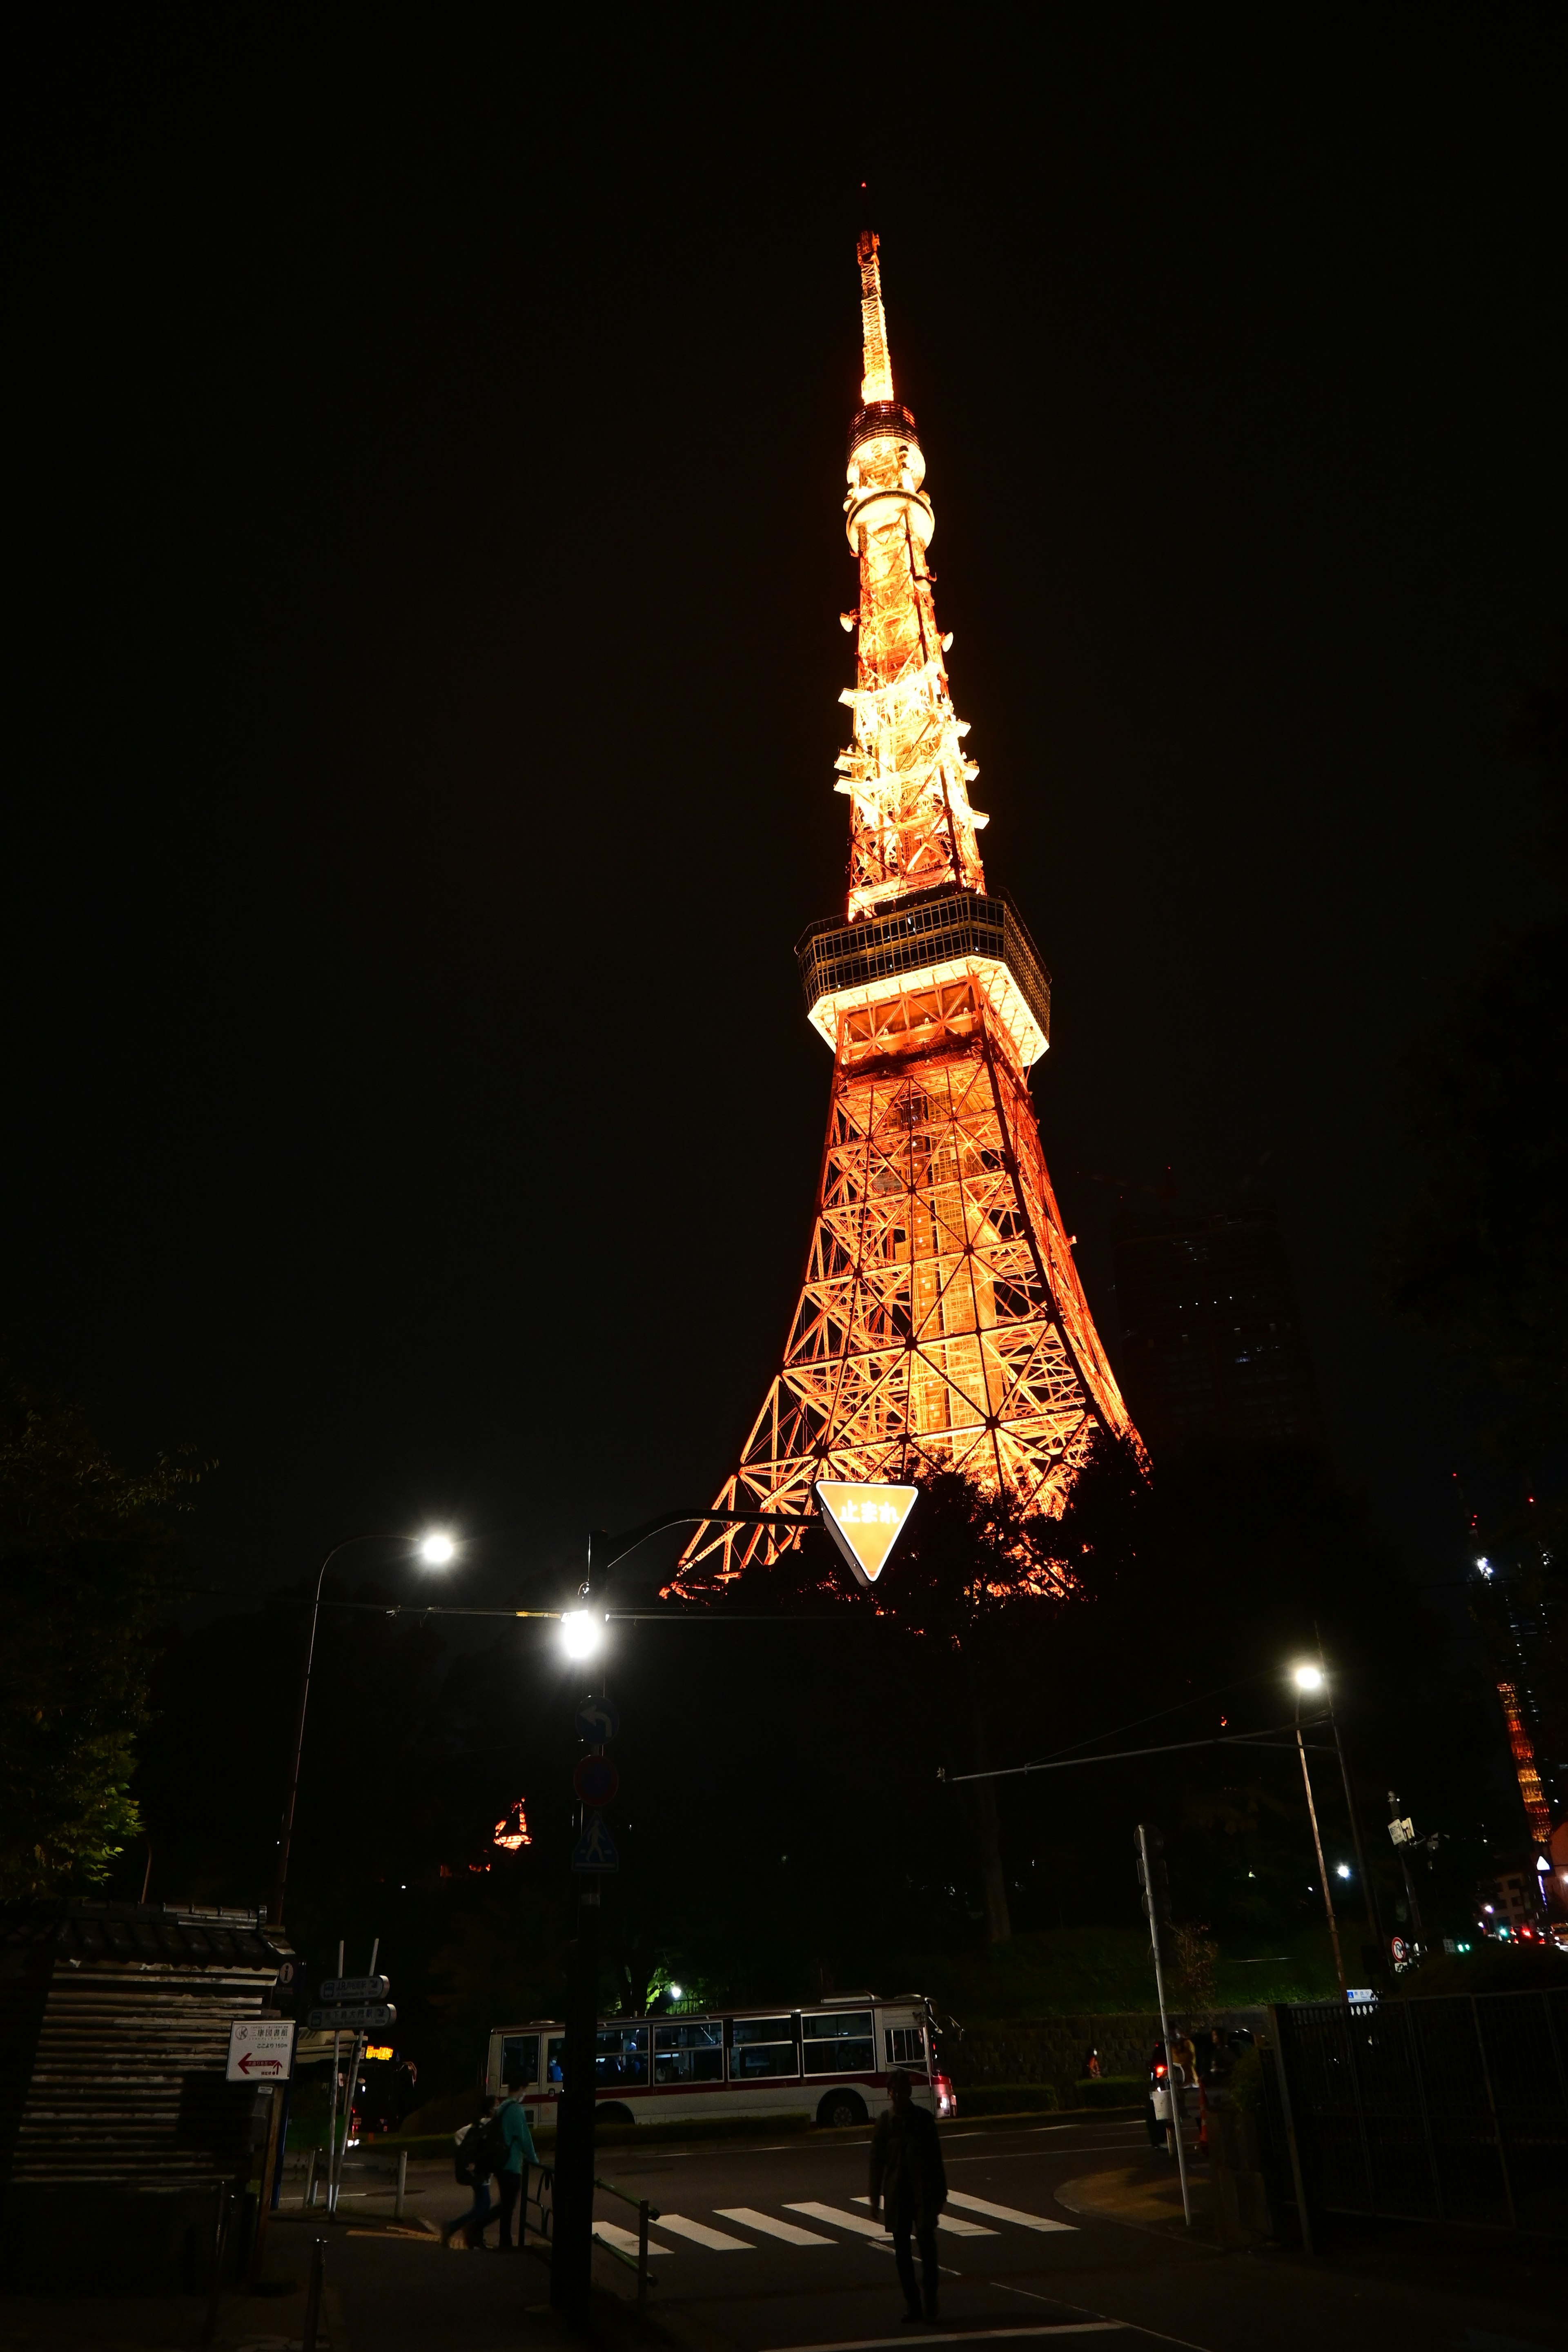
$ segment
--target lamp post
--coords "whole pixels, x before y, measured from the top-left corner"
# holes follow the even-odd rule
[[[291,1779],[281,1830],[277,1869],[268,1913],[269,1924],[281,1927],[292,1832],[295,1817],[312,1665],[325,1575],[333,1559],[347,1549],[366,1542],[400,1542],[407,1544],[425,1566],[437,1569],[448,1565],[456,1555],[457,1542],[445,1531],[431,1530],[419,1538],[374,1533],[352,1536],[331,1548],[319,1570],[312,1604],[296,1723]]]
[[[1364,1908],[1372,1943],[1379,1956],[1380,1969],[1386,1969],[1388,1958],[1375,1888],[1367,1865],[1359,1816],[1334,1700],[1332,1685],[1327,1675],[1321,1634],[1318,1639],[1319,1663],[1323,1677],[1322,1686],[1333,1735],[1349,1816],[1357,1866],[1361,1875]]]
[[[563,2090],[558,2113],[551,2288],[552,2303],[575,2322],[587,2312],[592,2262],[595,2124],[595,2073],[600,1894],[598,1884],[586,1881],[578,1891],[574,1934],[568,1953]],[[637,1529],[615,1537],[597,1530],[589,1537],[588,1573],[579,1590],[576,1607],[562,1612],[563,1640],[568,1657],[586,1663],[600,1650],[605,1627],[603,1599],[595,1607],[595,1588],[618,1562],[653,1536],[676,1527],[709,1522],[779,1528],[795,1535],[816,1522],[815,1515],[708,1509],[671,1511]]]
[[[1341,1997],[1346,1997],[1348,1990],[1329,1877],[1326,1869],[1300,1721],[1300,1705],[1302,1695],[1322,1691],[1326,1678],[1321,1666],[1310,1664],[1297,1665],[1293,1677],[1297,1690],[1296,1735],[1310,1819]]]

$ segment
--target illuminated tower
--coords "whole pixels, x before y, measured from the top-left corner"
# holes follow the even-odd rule
[[[1098,1431],[1137,1440],[1088,1307],[1046,1168],[1026,1074],[1049,1045],[1049,980],[1019,917],[1007,899],[987,895],[977,835],[988,819],[971,806],[967,724],[954,714],[926,555],[935,527],[914,415],[894,397],[875,234],[858,239],[864,345],[863,397],[849,431],[846,529],[858,568],[857,684],[840,696],[852,713],[852,742],[836,762],[851,818],[847,917],[812,926],[797,948],[808,1017],[836,1057],[813,1234],[782,1364],[718,1507],[805,1512],[816,1477],[904,1480],[956,1469],[1031,1509],[1058,1514]],[[772,1532],[706,1524],[688,1545],[679,1575],[721,1576],[777,1549]]]

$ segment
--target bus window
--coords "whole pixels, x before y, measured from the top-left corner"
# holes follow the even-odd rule
[[[791,2019],[786,2016],[734,2020],[731,2060],[731,2081],[753,2081],[772,2077],[793,2077],[798,2074],[799,2067]]]
[[[598,2088],[647,2084],[648,2077],[648,2028],[645,2025],[601,2028],[595,2035],[595,2082]]]
[[[537,2078],[539,2039],[537,2035],[508,2036],[503,2040],[501,2074],[503,2087],[528,2088],[534,2086]]]
[[[654,2078],[657,2085],[723,2080],[722,2025],[720,2021],[682,2020],[676,2023],[657,2023],[654,2029]]]
[[[885,2032],[887,2063],[889,2067],[914,2065],[925,2070],[927,2060],[923,2029],[918,2027],[900,2026],[886,2028]]]
[[[873,2072],[875,2068],[875,2046],[870,2012],[807,2013],[802,2018],[806,2074],[823,2074]]]
[[[552,2035],[548,2037],[545,2081],[547,2085],[561,2086],[563,2081],[564,2035]]]

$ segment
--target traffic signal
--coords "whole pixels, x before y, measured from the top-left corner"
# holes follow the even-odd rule
[[[1141,1825],[1136,1834],[1138,1876],[1142,1890],[1142,1904],[1146,1916],[1161,1922],[1169,1923],[1171,1915],[1168,1873],[1163,1858],[1163,1843],[1162,1832],[1152,1825]]]

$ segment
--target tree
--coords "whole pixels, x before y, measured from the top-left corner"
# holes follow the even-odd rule
[[[0,1370],[0,1895],[38,1895],[100,1882],[142,1824],[131,1788],[138,1733],[149,1719],[148,1684],[161,1620],[187,1588],[171,1521],[200,1473],[189,1463],[161,1456],[150,1472],[135,1474],[106,1454],[79,1408],[37,1390]]]

